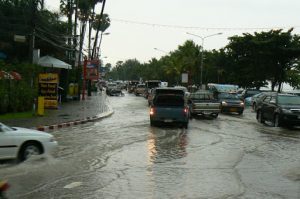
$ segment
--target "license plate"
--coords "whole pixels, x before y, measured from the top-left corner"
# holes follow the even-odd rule
[[[173,122],[173,120],[169,119],[165,119],[164,122],[167,123]]]
[[[238,110],[235,108],[230,108],[230,112],[236,112]]]

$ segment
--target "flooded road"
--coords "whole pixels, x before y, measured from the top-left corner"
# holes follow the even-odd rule
[[[300,129],[294,129],[276,128],[260,124],[255,120],[255,114],[250,109],[246,109],[243,116],[222,114],[216,119],[205,119],[201,118],[190,120],[189,129],[173,127],[150,127],[147,102],[144,98],[131,95],[126,93],[125,97],[109,97],[110,102],[115,112],[111,117],[97,122],[51,132],[57,139],[59,147],[51,157],[38,157],[20,164],[7,163],[0,165],[0,176],[10,182],[11,187],[8,193],[9,198],[174,198],[288,198],[300,199]]]

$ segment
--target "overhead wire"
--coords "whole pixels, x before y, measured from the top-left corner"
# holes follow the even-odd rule
[[[38,33],[34,34],[41,39],[53,45],[54,46],[67,50],[72,51],[76,50],[72,48],[65,47],[54,42],[47,38],[42,35],[41,35]]]
[[[300,28],[300,25],[290,26],[283,26],[263,27],[207,27],[193,26],[173,25],[165,24],[151,23],[138,21],[119,19],[115,18],[111,18],[112,21],[116,21],[117,22],[131,24],[147,26],[155,27],[160,28],[166,28],[181,29],[185,29],[204,30],[217,30],[230,31],[234,31],[241,30],[239,31],[246,30],[266,30],[279,29]]]

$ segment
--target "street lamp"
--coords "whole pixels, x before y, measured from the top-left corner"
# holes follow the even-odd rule
[[[100,50],[100,48],[102,41],[103,35],[110,35],[110,33],[108,32],[101,32],[99,45],[97,49],[97,53],[96,57],[100,57],[100,52],[101,54]]]
[[[187,32],[185,33],[187,34],[201,38],[202,42],[201,49],[201,59],[200,74],[200,84],[202,88],[203,78],[202,79],[203,75],[203,59],[204,45],[204,41],[206,38],[214,36],[224,34],[220,32],[221,33],[217,33],[209,35],[203,37],[198,35]]]
[[[157,48],[154,48],[154,50],[155,50],[166,53],[166,54],[169,53],[165,51]]]

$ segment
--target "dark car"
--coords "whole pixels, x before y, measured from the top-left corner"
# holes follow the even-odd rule
[[[172,93],[176,90],[172,89],[171,88],[171,93],[163,94],[155,94],[150,110],[150,122],[151,126],[156,125],[162,123],[168,123],[179,124],[186,128],[188,128],[189,118],[189,108],[188,108],[186,96],[184,94]]]
[[[240,99],[236,93],[219,93],[217,96],[217,98],[221,104],[221,112],[223,112],[238,113],[239,115],[243,114],[244,108],[245,107],[244,102]]]
[[[273,93],[269,93],[271,94],[266,94],[266,96],[263,100],[261,104],[257,107],[257,119],[260,123],[264,123],[266,121],[272,122],[273,126],[277,127],[285,125],[288,126],[296,126],[300,125],[300,96],[289,94]]]
[[[253,96],[252,95],[251,101],[250,103],[253,110],[256,111],[257,109],[257,105],[259,105],[264,98],[265,94],[266,93],[262,92],[257,94]]]
[[[253,96],[252,95],[251,102],[250,101],[252,108],[256,113],[257,110],[257,106],[258,108],[266,96],[266,94],[276,94],[277,92],[268,91],[264,91],[260,93]]]

